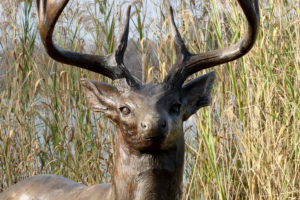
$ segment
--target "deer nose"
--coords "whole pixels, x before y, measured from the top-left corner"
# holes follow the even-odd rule
[[[165,127],[166,129],[167,123],[165,119],[164,119],[160,119],[158,123],[159,127],[164,129]]]
[[[167,127],[167,123],[165,119],[160,119],[159,121],[158,119],[157,125],[159,126],[156,126],[160,129],[165,129]],[[141,126],[143,130],[148,130],[152,128],[151,122],[141,122]]]
[[[143,130],[149,130],[151,127],[151,123],[147,122],[141,122],[141,126]]]

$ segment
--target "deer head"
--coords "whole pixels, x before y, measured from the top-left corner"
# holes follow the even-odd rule
[[[200,108],[210,104],[210,96],[211,90],[215,76],[215,72],[208,73],[189,82],[184,85],[185,80],[191,75],[201,70],[234,60],[246,54],[252,47],[256,39],[258,30],[259,16],[258,3],[254,0],[240,0],[238,1],[244,12],[249,24],[248,29],[243,37],[238,43],[226,48],[198,54],[193,54],[188,51],[174,22],[173,9],[169,8],[168,16],[176,51],[177,59],[166,78],[160,84],[147,84],[143,85],[132,76],[124,64],[123,59],[127,44],[128,38],[130,15],[131,6],[128,7],[126,15],[124,30],[121,35],[119,43],[115,51],[111,55],[99,56],[66,51],[55,45],[52,40],[52,35],[55,24],[62,11],[68,2],[68,0],[51,0],[43,1],[37,0],[39,19],[39,30],[44,45],[49,55],[54,59],[60,62],[89,70],[103,75],[112,79],[125,79],[129,87],[125,90],[121,90],[113,86],[97,81],[82,79],[81,82],[84,87],[89,104],[93,111],[103,113],[114,121],[120,128],[123,138],[130,147],[136,150],[166,150],[174,147],[182,134],[182,123]]]

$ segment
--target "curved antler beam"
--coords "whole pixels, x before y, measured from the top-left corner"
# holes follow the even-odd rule
[[[130,14],[131,6],[128,7],[126,15],[126,21],[123,33],[121,35],[119,44],[116,51],[112,54],[103,56],[93,55],[74,52],[65,50],[54,44],[53,39],[53,31],[56,23],[60,15],[67,4],[70,0],[37,0],[37,4],[39,21],[39,30],[41,38],[46,50],[50,57],[59,62],[66,64],[72,65],[95,72],[101,74],[110,78],[114,80],[117,79],[125,78],[128,84],[133,87],[138,87],[139,83],[134,79],[126,68],[123,63],[124,54],[127,46],[129,28]]]
[[[225,48],[202,53],[198,54],[190,54],[184,44],[182,40],[178,30],[175,24],[172,9],[171,7],[170,11],[169,16],[171,27],[173,33],[174,41],[177,53],[183,55],[184,58],[181,63],[175,63],[170,72],[164,81],[169,83],[170,82],[176,85],[182,85],[186,78],[191,75],[201,70],[232,61],[241,57],[247,53],[253,46],[257,37],[258,32],[259,28],[259,22],[260,18],[259,13],[258,0],[238,0],[239,3],[247,19],[248,23],[248,29],[246,33],[240,41],[233,45]]]

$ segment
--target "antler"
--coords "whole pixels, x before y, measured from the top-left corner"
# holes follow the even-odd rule
[[[248,23],[248,30],[240,41],[233,45],[225,48],[202,53],[198,54],[191,54],[187,49],[177,28],[175,24],[172,7],[170,7],[169,15],[169,19],[171,27],[171,31],[174,41],[177,57],[176,63],[174,65],[167,76],[164,81],[168,84],[175,86],[181,86],[187,77],[201,70],[225,63],[239,58],[246,54],[253,46],[257,37],[259,26],[259,13],[258,0],[238,0],[239,3],[247,19]]]
[[[54,44],[52,38],[54,28],[57,21],[59,17],[69,0],[37,0],[37,5],[39,21],[39,29],[41,38],[44,45],[49,56],[58,61],[67,64],[72,65],[95,72],[101,74],[110,78],[114,80],[117,79],[125,78],[129,86],[133,87],[138,88],[140,85],[130,73],[123,63],[124,54],[127,46],[129,29],[130,14],[131,6],[128,7],[127,10],[124,29],[120,37],[120,41],[116,50],[113,54],[102,56],[79,53],[68,51],[61,48]]]

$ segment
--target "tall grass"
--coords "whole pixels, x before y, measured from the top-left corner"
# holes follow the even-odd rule
[[[217,77],[214,87],[212,105],[199,111],[186,126],[186,155],[184,179],[184,199],[300,199],[300,193],[300,70],[300,41],[299,0],[290,1],[278,0],[261,0],[261,27],[255,47],[243,58],[225,65],[216,67]],[[19,181],[36,174],[47,173],[61,175],[88,185],[110,181],[114,157],[114,147],[116,140],[114,132],[115,125],[101,115],[94,114],[87,107],[79,81],[81,77],[111,82],[102,76],[83,70],[55,62],[46,55],[37,33],[37,17],[35,13],[35,5],[30,1],[0,0],[2,18],[0,22],[0,185],[0,191]],[[67,49],[103,55],[112,52],[119,34],[121,17],[127,4],[117,1],[89,1],[84,3],[74,0],[69,3],[58,23],[55,34],[57,43]],[[178,0],[173,2],[177,15],[177,23],[190,51],[196,53],[227,46],[237,41],[244,32],[246,24],[240,9],[235,1],[202,0],[201,2]],[[142,2],[134,2],[131,31],[130,37],[136,41],[136,46],[140,49],[144,68],[144,81],[160,80],[166,75],[175,58],[166,17],[166,1]],[[160,66],[151,66],[147,60],[147,49],[152,49]]]

